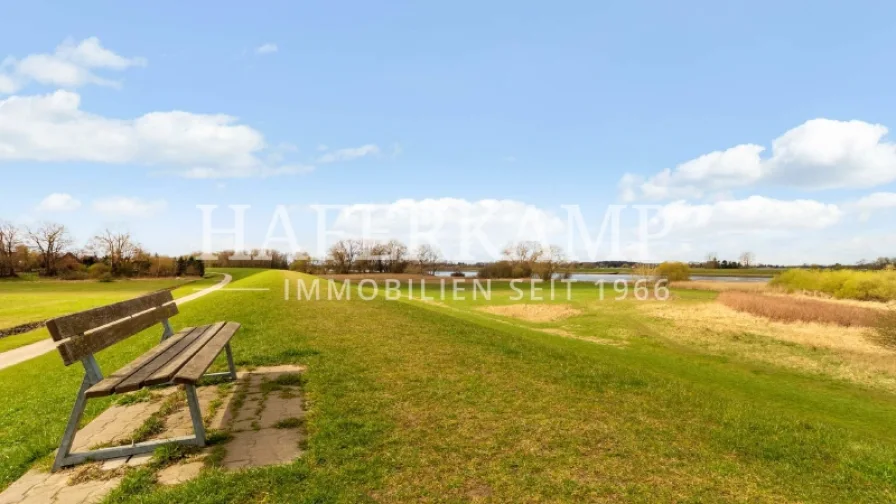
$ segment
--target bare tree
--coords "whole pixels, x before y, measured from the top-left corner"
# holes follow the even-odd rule
[[[754,264],[755,256],[752,252],[746,251],[740,255],[740,262],[744,268],[750,268]]]
[[[340,240],[331,247],[328,252],[328,261],[336,273],[348,273],[352,271],[358,258],[361,254],[363,249],[363,243],[359,240],[347,239],[349,240]]]
[[[384,245],[382,250],[386,257],[387,266],[390,273],[403,273],[407,267],[407,260],[408,250],[407,246],[397,240],[393,239]]]
[[[28,228],[27,233],[31,246],[37,249],[41,257],[41,264],[44,269],[45,274],[49,276],[55,275],[56,271],[56,262],[62,252],[72,244],[72,240],[65,226],[61,224],[53,223],[42,223],[38,228],[34,229]]]
[[[535,261],[537,261],[544,251],[544,247],[539,242],[533,241],[520,241],[522,242],[513,243],[507,246],[502,252],[506,259],[513,265],[525,265],[530,266]]]
[[[566,266],[565,259],[565,255],[561,247],[552,244],[551,246],[542,248],[538,255],[537,259],[534,263],[533,268],[534,272],[543,280],[548,281],[553,278],[555,274],[560,272]]]
[[[96,255],[104,257],[108,260],[112,274],[116,275],[122,273],[123,266],[133,260],[136,255],[140,252],[140,246],[132,238],[129,232],[114,232],[107,229],[104,232],[93,237],[88,246]]]
[[[0,221],[0,277],[7,276],[15,276],[16,259],[17,255],[16,251],[19,245],[21,245],[20,230],[10,222]]]
[[[706,256],[704,267],[709,268],[715,269],[719,267],[719,262],[718,255],[714,252],[709,252]]]
[[[417,263],[418,263],[421,273],[434,275],[441,256],[440,252],[430,244],[421,244],[415,251],[414,255]]]

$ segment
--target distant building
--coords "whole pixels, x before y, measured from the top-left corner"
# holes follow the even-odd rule
[[[59,257],[56,263],[57,269],[62,270],[76,270],[80,269],[83,265],[82,261],[76,256],[73,253],[69,252]]]

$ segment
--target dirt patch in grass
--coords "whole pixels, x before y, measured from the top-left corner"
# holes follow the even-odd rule
[[[20,325],[10,328],[0,329],[0,338],[24,333],[43,327],[46,325],[45,321],[34,322]]]
[[[490,306],[481,308],[478,310],[492,314],[515,318],[531,322],[550,322],[566,318],[580,314],[581,310],[572,307],[568,305],[554,304],[515,304],[503,306]]]
[[[719,303],[701,303],[683,307],[674,303],[646,303],[638,305],[645,314],[670,321],[673,327],[669,330],[661,330],[665,338],[684,344],[697,346],[713,354],[744,358],[800,371],[823,375],[896,392],[896,352],[877,343],[875,329],[855,326],[847,327],[809,322],[779,322],[733,309]]]
[[[625,342],[611,340],[603,338],[582,336],[573,333],[564,329],[556,328],[545,328],[539,330],[541,331],[550,334],[592,342],[597,344],[615,346],[621,347],[626,346]]]
[[[735,310],[749,313],[780,322],[812,322],[824,324],[833,324],[845,327],[857,326],[862,327],[873,327],[877,326],[882,313],[877,309],[837,303],[813,299],[784,296],[771,296],[755,293],[729,291],[721,293],[717,299],[721,303]]]

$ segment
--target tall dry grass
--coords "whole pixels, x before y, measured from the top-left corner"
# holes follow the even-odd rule
[[[880,310],[805,298],[797,298],[786,296],[771,296],[755,293],[732,291],[721,292],[717,298],[719,302],[733,309],[781,322],[811,322],[827,324],[834,324],[846,327],[879,327],[882,315]]]
[[[877,340],[879,344],[892,348],[896,348],[896,308],[891,308],[880,317],[876,326]]]
[[[731,291],[760,292],[767,289],[767,282],[752,282],[691,280],[689,281],[679,281],[671,282],[670,287],[678,289],[683,289],[704,290],[720,292]]]

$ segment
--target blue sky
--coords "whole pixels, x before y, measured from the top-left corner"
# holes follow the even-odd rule
[[[24,226],[47,220],[66,223],[79,244],[108,225],[130,229],[147,248],[170,254],[199,247],[201,216],[196,204],[249,204],[249,244],[260,245],[277,204],[289,205],[301,246],[313,249],[316,219],[308,204],[378,204],[377,222],[391,229],[388,213],[396,207],[458,216],[462,209],[496,208],[497,222],[485,228],[495,244],[528,237],[508,223],[530,208],[541,216],[549,240],[566,245],[564,204],[579,204],[595,233],[609,203],[652,204],[672,228],[653,250],[655,257],[697,260],[712,251],[732,258],[749,249],[763,262],[846,262],[896,253],[896,147],[888,129],[896,125],[896,67],[889,63],[896,43],[896,6],[886,2],[631,2],[608,5],[592,2],[388,2],[257,2],[228,5],[217,3],[22,3],[5,6],[0,37],[0,217]],[[442,249],[448,257],[461,254],[448,231]]]

